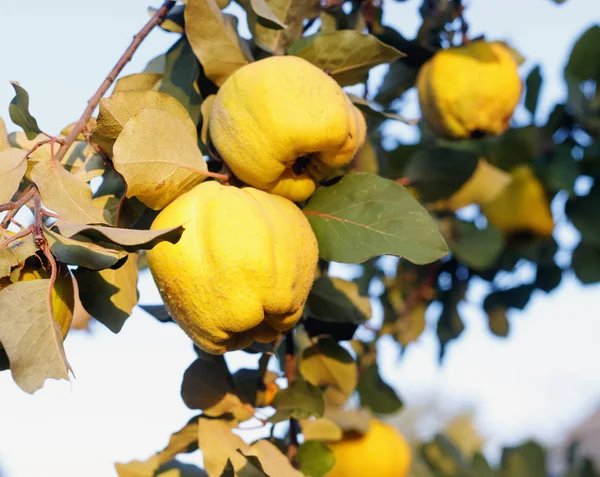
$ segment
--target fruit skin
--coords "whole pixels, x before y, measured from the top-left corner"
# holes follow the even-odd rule
[[[324,168],[338,168],[349,163],[365,141],[366,127],[364,117],[337,83],[323,71],[305,60],[295,56],[274,56],[245,65],[232,74],[219,89],[213,104],[209,120],[210,139],[225,162],[238,178],[253,187],[271,192],[297,202],[306,200],[314,191],[319,178],[313,171],[323,172]]]
[[[522,91],[522,82],[518,73],[518,66],[510,52],[505,46],[498,42],[475,41],[467,45],[438,51],[420,70],[417,79],[417,86],[423,119],[435,135],[446,138],[468,138],[478,133],[497,135],[508,129],[510,119],[519,101]]]
[[[521,166],[511,170],[512,181],[494,200],[483,205],[482,210],[487,218],[488,222],[500,229],[506,234],[511,234],[521,232],[529,232],[541,237],[551,237],[554,228],[554,224],[549,202],[542,184],[529,166]]]
[[[312,284],[318,257],[317,241],[308,221],[297,206],[288,200],[250,187],[238,188],[209,181],[201,184],[179,197],[159,213],[152,226],[153,230],[183,225],[185,230],[177,244],[161,242],[148,252],[148,264],[167,309],[173,318],[201,349],[213,354],[221,354],[227,351],[246,347],[254,341],[269,342],[292,327],[299,319]]]
[[[71,326],[73,316],[74,302],[74,290],[72,277],[66,268],[61,267],[57,275],[52,292],[52,298],[53,314],[57,323],[60,328],[63,339],[65,338]],[[28,281],[40,279],[49,279],[51,275],[50,271],[46,269],[36,269],[32,263],[38,259],[29,259],[21,270],[18,281]],[[0,279],[0,290],[11,284],[10,277],[4,277]]]
[[[411,449],[408,443],[398,430],[378,420],[371,419],[369,429],[364,435],[356,434],[346,435],[340,441],[327,443],[335,455],[336,465],[325,477],[363,477],[367,476],[388,477],[404,477],[408,475],[412,461]]]

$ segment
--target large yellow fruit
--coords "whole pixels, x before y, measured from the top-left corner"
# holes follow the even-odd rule
[[[467,45],[438,51],[420,70],[417,80],[417,86],[423,119],[435,135],[447,138],[468,138],[479,134],[498,135],[507,129],[514,110],[518,103],[522,92],[522,83],[518,73],[518,66],[511,53],[503,44],[496,42],[475,41]]]
[[[179,197],[159,213],[151,229],[161,229],[181,225],[186,228],[177,244],[162,242],[148,252],[148,263],[166,307],[173,318],[201,349],[214,354],[246,347],[254,341],[269,342],[292,327],[299,320],[313,282],[318,255],[318,244],[309,223],[298,207],[287,199],[248,187],[241,189],[211,181],[201,184]]]
[[[512,181],[494,200],[483,205],[482,209],[489,222],[507,234],[522,232],[529,232],[542,237],[548,237],[552,235],[554,224],[549,202],[542,184],[537,178],[529,166],[520,166],[511,171]]]
[[[320,69],[303,59],[292,56],[274,56],[248,64],[234,72],[219,89],[210,114],[209,125],[210,139],[223,159],[237,177],[251,186],[297,201],[305,200],[313,193],[324,169],[341,167],[349,163],[365,141],[366,127],[363,115],[352,103],[338,83]]]
[[[73,316],[74,302],[74,291],[73,282],[70,274],[66,267],[60,267],[52,292],[52,299],[53,315],[59,326],[64,340],[70,328]],[[21,269],[18,281],[28,281],[40,279],[49,279],[51,274],[49,270],[40,268],[39,269],[34,266],[38,260],[37,258],[31,258],[26,262],[25,266]],[[11,284],[10,277],[4,277],[0,279],[0,290]]]
[[[408,443],[398,430],[378,420],[372,419],[367,432],[363,435],[357,434],[345,435],[341,441],[328,443],[334,454],[336,461],[334,468],[325,477],[404,477],[408,475],[412,461],[411,450]]]

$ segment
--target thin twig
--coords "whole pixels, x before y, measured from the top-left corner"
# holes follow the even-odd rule
[[[293,334],[293,330],[290,330],[286,335],[285,341],[286,343],[285,368],[285,372],[288,383],[288,387],[295,378],[295,346]],[[287,456],[293,464],[298,448],[298,441],[299,425],[297,420],[293,418],[289,418],[289,445],[287,451]]]
[[[141,43],[154,27],[160,24],[166,15],[176,3],[174,0],[164,1],[162,5],[134,38],[130,45],[104,80],[96,92],[88,102],[88,105],[80,118],[70,131],[66,138],[64,143],[57,152],[55,158],[59,161],[65,156],[69,148],[86,126],[100,100],[108,90],[122,70],[131,59]]]

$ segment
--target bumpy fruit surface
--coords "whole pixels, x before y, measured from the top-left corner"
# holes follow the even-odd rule
[[[159,213],[152,226],[154,230],[183,225],[185,229],[177,244],[161,242],[148,253],[148,263],[166,307],[173,318],[201,349],[216,354],[246,347],[254,341],[269,342],[292,327],[300,318],[313,281],[318,255],[318,247],[315,236],[307,220],[298,207],[287,199],[248,187],[240,189],[210,181],[201,184],[179,197]]]
[[[341,167],[349,163],[365,141],[366,127],[363,115],[351,102],[337,82],[320,69],[303,59],[291,56],[275,56],[248,64],[234,72],[219,89],[212,107],[209,122],[210,139],[221,156],[236,176],[249,185],[297,201],[306,200],[313,192],[324,169]]]
[[[518,65],[508,49],[500,43],[494,42],[475,41],[466,46],[456,47],[438,51],[420,70],[417,80],[417,86],[423,119],[435,135],[447,138],[467,138],[479,134],[498,135],[507,129],[514,110],[519,101],[522,90],[522,84],[518,72]]]
[[[529,232],[542,237],[551,236],[554,228],[554,224],[549,202],[542,184],[534,174],[530,166],[521,166],[511,171],[512,181],[494,200],[484,205],[482,209],[489,222],[507,234],[522,232]]]
[[[61,331],[64,340],[71,326],[73,316],[74,302],[74,290],[72,278],[66,269],[61,268],[56,278],[52,292],[52,304],[54,316],[61,330]],[[43,269],[36,269],[31,262],[38,259],[30,259],[21,270],[18,281],[28,281],[40,279],[49,279],[51,275],[49,270]],[[0,290],[11,284],[9,277],[4,277],[0,279]]]
[[[412,461],[410,446],[402,435],[394,428],[380,421],[373,419],[370,423],[368,432],[362,435],[358,434],[347,435],[340,441],[328,443],[334,454],[336,461],[334,468],[325,477],[363,477],[367,476],[388,477],[404,477],[408,475]]]

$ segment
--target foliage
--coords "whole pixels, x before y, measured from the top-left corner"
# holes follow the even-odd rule
[[[0,239],[0,362],[24,391],[34,393],[48,379],[68,379],[70,369],[51,299],[58,272],[75,284],[71,313],[87,313],[117,334],[138,303],[137,281],[147,268],[146,251],[163,242],[178,243],[186,224],[156,231],[150,227],[160,210],[205,180],[240,186],[211,144],[207,123],[215,96],[230,75],[246,65],[274,55],[295,55],[323,69],[342,86],[364,85],[365,96],[348,95],[367,120],[367,141],[352,162],[320,182],[311,199],[298,203],[319,243],[320,263],[303,314],[293,331],[269,343],[253,343],[242,351],[260,355],[258,368],[229,372],[225,358],[200,351],[184,375],[181,392],[185,405],[202,412],[171,437],[166,447],[145,461],[116,465],[119,476],[269,476],[326,475],[334,462],[325,442],[339,440],[345,432],[365,432],[365,410],[377,415],[396,414],[402,407],[401,396],[379,375],[377,341],[388,335],[404,350],[418,339],[434,309],[441,360],[448,345],[462,334],[461,304],[472,280],[488,284],[482,303],[492,334],[510,336],[510,309],[524,309],[533,293],[549,293],[571,272],[584,284],[600,282],[600,231],[596,212],[600,206],[600,113],[597,83],[600,79],[600,25],[588,29],[575,44],[563,73],[569,96],[542,121],[537,113],[544,73],[535,65],[524,80],[525,93],[520,100],[530,115],[530,122],[513,121],[504,133],[459,139],[436,137],[423,122],[406,121],[397,110],[423,67],[438,51],[469,42],[460,0],[422,2],[422,25],[414,39],[382,23],[382,4],[368,0],[338,3],[330,1],[235,0],[246,12],[251,39],[238,35],[238,19],[222,11],[216,0],[188,0],[185,5],[167,1],[160,10],[152,10],[147,32],[157,23],[174,36],[173,46],[150,62],[145,71],[118,79],[111,95],[101,100],[97,117],[84,116],[54,137],[42,130],[28,108],[36,102],[15,82],[15,97],[9,106],[10,118],[24,131],[7,134],[0,120],[0,200],[3,217]],[[441,436],[420,448],[427,476],[469,475],[496,476],[545,475],[543,450],[533,443],[504,451],[501,469],[491,468],[482,456],[464,457],[451,441]],[[568,221],[582,236],[575,250],[561,250],[553,235],[523,226],[505,226],[504,219],[519,216],[529,224],[532,210],[547,210],[554,200],[550,229]],[[420,129],[420,143],[388,146],[387,121],[403,121]],[[515,171],[524,171],[535,192],[516,200],[492,201],[513,184]],[[245,422],[258,422],[270,430],[270,437],[247,444],[232,431]],[[328,276],[329,262],[353,264],[362,271],[354,282]],[[28,258],[51,275],[23,283],[18,275]],[[177,454],[202,450],[206,469],[191,468],[174,460]],[[377,91],[367,88],[371,68],[390,65]],[[574,463],[569,475],[598,476],[588,463]],[[166,306],[144,308],[161,321],[170,321]],[[536,268],[534,280],[522,282],[519,271],[527,265]],[[14,214],[30,208],[30,224],[18,224]],[[373,323],[372,303],[382,307],[382,324]],[[382,261],[395,260],[396,273],[386,277]],[[504,220],[492,220],[491,205]],[[522,64],[519,52],[508,50]],[[587,192],[581,184],[594,183]]]

